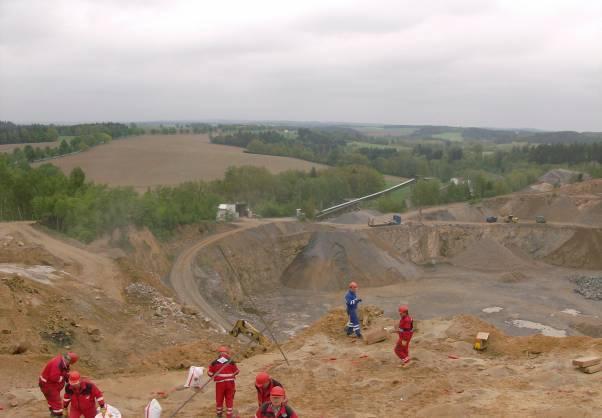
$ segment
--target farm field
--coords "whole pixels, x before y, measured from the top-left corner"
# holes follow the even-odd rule
[[[164,185],[175,185],[187,181],[221,179],[229,166],[250,165],[264,167],[275,173],[293,169],[310,171],[311,167],[322,168],[326,166],[286,157],[270,156],[244,153],[241,148],[211,144],[208,135],[145,135],[123,139],[115,140],[108,144],[95,147],[85,152],[56,159],[51,162],[68,174],[74,167],[81,167],[89,179],[99,183],[114,186],[132,186],[141,192],[150,187]]]
[[[17,148],[23,148],[28,145],[30,145],[34,148],[38,147],[43,148],[47,147],[54,148],[59,146],[59,141],[54,141],[50,142],[27,143],[13,144],[0,144],[0,153],[8,153],[12,151]]]

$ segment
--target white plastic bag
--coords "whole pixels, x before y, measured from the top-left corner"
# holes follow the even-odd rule
[[[145,408],[145,418],[160,418],[162,409],[159,403],[156,399],[152,399],[149,403]]]
[[[114,407],[108,404],[106,404],[106,413],[103,417],[102,413],[98,413],[95,418],[121,418],[122,416],[119,410],[118,410]]]
[[[189,369],[189,371],[187,379],[184,385],[184,387],[200,387],[201,385],[201,379],[203,375],[204,371],[204,367],[200,367],[192,366]]]

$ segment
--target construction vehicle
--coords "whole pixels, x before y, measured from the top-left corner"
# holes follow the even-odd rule
[[[508,216],[504,218],[504,222],[507,223],[517,223],[519,222],[519,218],[513,215],[508,215]]]
[[[392,219],[382,222],[376,223],[375,218],[371,218],[368,223],[368,226],[373,227],[388,226],[395,225],[399,225],[402,223],[401,216],[399,215],[393,215]]]
[[[546,220],[544,216],[540,215],[536,216],[535,219],[536,223],[546,223]]]
[[[236,337],[241,334],[245,335],[247,337],[259,345],[265,348],[269,348],[271,344],[270,340],[266,337],[258,330],[251,324],[247,320],[239,319],[234,325],[232,329],[228,332],[231,336]]]

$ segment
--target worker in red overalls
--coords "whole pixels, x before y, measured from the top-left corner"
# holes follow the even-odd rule
[[[208,369],[208,376],[213,378],[216,384],[216,417],[223,417],[223,404],[225,399],[226,407],[226,418],[233,418],[233,405],[236,388],[235,387],[235,381],[236,375],[240,372],[234,361],[231,359],[228,347],[222,346],[218,350],[219,354],[218,358],[212,362]]]
[[[286,397],[285,390],[281,387],[272,387],[270,395],[270,401],[261,405],[256,412],[255,418],[298,418],[298,416],[292,408],[286,404]]]
[[[402,364],[405,365],[410,361],[409,350],[409,346],[413,333],[413,320],[409,313],[408,305],[403,305],[399,307],[400,320],[398,332],[399,338],[394,350],[397,356],[402,360]]]
[[[68,378],[70,364],[74,364],[78,361],[79,357],[76,353],[69,352],[64,354],[59,354],[48,362],[42,371],[39,377],[39,386],[47,401],[51,417],[61,417],[63,413],[61,396],[61,392],[65,386]]]
[[[260,406],[264,403],[270,401],[270,395],[272,387],[282,387],[282,385],[276,380],[270,377],[268,373],[264,372],[259,372],[256,377],[256,381],[255,385],[257,392],[258,405]]]
[[[65,391],[63,401],[64,417],[73,418],[79,418],[83,415],[84,418],[95,418],[98,412],[96,405],[98,403],[102,415],[106,415],[106,404],[102,393],[94,383],[81,378],[80,373],[76,371],[69,372],[69,379]]]

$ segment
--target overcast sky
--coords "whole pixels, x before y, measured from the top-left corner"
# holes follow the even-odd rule
[[[329,121],[562,129],[602,131],[602,0],[497,0],[286,1],[172,0],[0,0],[0,120],[49,122],[214,119]]]

